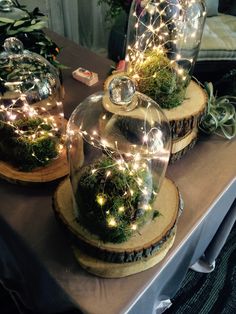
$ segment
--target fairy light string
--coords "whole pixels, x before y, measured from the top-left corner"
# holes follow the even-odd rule
[[[136,145],[130,145],[130,152],[122,153],[118,142],[115,140],[113,144],[99,134],[99,131],[95,129],[88,132],[83,128],[83,124],[80,124],[79,131],[71,129],[67,132],[70,138],[70,143],[73,142],[72,138],[78,134],[86,142],[104,152],[104,155],[110,159],[109,165],[101,167],[96,162],[95,166],[91,166],[90,173],[87,178],[98,175],[104,176],[100,183],[99,192],[93,197],[103,213],[103,209],[107,204],[109,197],[106,187],[107,183],[109,187],[109,180],[113,180],[117,173],[122,174],[122,179],[124,183],[123,190],[123,195],[120,196],[125,200],[123,204],[119,204],[115,215],[112,214],[112,208],[105,211],[105,215],[106,223],[109,228],[119,228],[120,217],[124,216],[132,207],[131,200],[137,189],[140,194],[140,203],[139,208],[145,213],[150,213],[156,210],[152,205],[153,201],[157,195],[156,187],[153,186],[152,178],[151,180],[150,178],[152,186],[150,190],[150,181],[143,179],[147,175],[151,178],[152,176],[151,163],[153,159],[157,158],[157,151],[159,153],[165,150],[161,132],[155,127],[147,128],[146,122],[142,128],[143,134],[142,143],[139,147]],[[138,228],[138,224],[131,220],[129,227],[132,232],[136,231]],[[129,182],[128,177],[132,177],[135,182],[135,191]],[[107,119],[106,115],[103,115],[102,119],[105,120]],[[147,112],[150,106],[149,102],[147,106]],[[158,143],[155,146],[152,142]],[[146,115],[143,119],[147,119]]]
[[[58,155],[61,153],[64,147],[63,143],[64,139],[63,123],[64,115],[62,108],[62,102],[56,102],[56,111],[60,113],[56,115],[50,114],[50,111],[45,107],[51,108],[51,103],[47,102],[45,106],[28,105],[26,94],[21,94],[19,98],[11,100],[11,103],[8,105],[0,105],[0,125],[6,125],[10,127],[16,135],[17,138],[21,141],[26,141],[32,143],[45,136],[50,139],[57,138],[61,137],[58,142],[57,149]],[[38,119],[38,124],[36,127],[28,128],[23,128],[16,122],[25,120],[26,122],[31,119]],[[34,150],[32,150],[32,156],[38,161],[42,163],[49,160],[48,156],[43,160],[39,158]]]
[[[180,62],[188,62],[189,71],[194,61],[192,57],[186,57],[181,54],[181,49],[186,48],[189,40],[197,36],[199,25],[197,20],[199,17],[199,13],[191,9],[198,1],[196,0],[181,0],[183,1],[163,0],[156,1],[150,0],[144,0],[136,4],[136,9],[133,13],[134,24],[135,41],[127,47],[127,54],[125,59],[128,64],[128,73],[134,80],[139,81],[149,80],[151,78],[156,78],[159,71],[163,70],[163,66],[157,67],[155,73],[150,76],[143,77],[138,74],[140,69],[148,62],[150,58],[149,51],[154,51],[156,54],[168,56],[170,60],[169,64],[164,66],[164,68],[171,66],[175,69],[177,77],[178,75],[182,81],[186,81],[188,78],[187,71],[180,67]],[[186,33],[188,30],[186,24],[191,22],[191,33]],[[203,12],[203,16],[207,13]],[[188,19],[185,17],[188,15]]]

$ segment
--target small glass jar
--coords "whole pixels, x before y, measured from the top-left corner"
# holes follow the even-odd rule
[[[206,14],[205,0],[134,0],[130,12],[128,27],[127,49],[126,60],[128,63],[128,73],[136,82],[139,91],[158,101],[160,106],[167,109],[175,107],[181,104],[184,98],[186,89],[190,81],[199,50]]]
[[[64,118],[62,101],[60,80],[57,74],[57,70],[47,61],[39,55],[23,49],[22,43],[17,38],[8,38],[4,44],[4,52],[0,54],[0,67],[1,71],[0,80],[0,160],[8,162],[20,170],[26,171],[30,171],[35,168],[47,165],[48,163],[59,155],[63,148],[64,124]]]
[[[78,220],[82,226],[105,242],[113,242],[117,243],[125,241],[145,223],[157,215],[157,210],[153,204],[161,185],[169,159],[171,147],[171,137],[169,124],[164,114],[156,102],[144,95],[135,91],[135,84],[127,77],[121,76],[112,79],[107,90],[93,94],[84,100],[73,112],[68,123],[67,136],[68,157],[70,169],[70,176],[74,198],[74,207]]]

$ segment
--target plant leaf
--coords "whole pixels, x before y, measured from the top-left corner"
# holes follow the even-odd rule
[[[15,27],[17,27],[25,23],[25,21],[21,20],[16,21],[13,25]]]
[[[7,23],[12,23],[16,20],[7,18],[1,17],[0,17],[0,22]]]

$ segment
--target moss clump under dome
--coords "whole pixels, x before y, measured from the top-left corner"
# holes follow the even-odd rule
[[[149,169],[144,165],[134,172],[128,163],[117,163],[114,159],[105,156],[101,159],[92,165],[85,167],[80,175],[78,182],[78,186],[76,194],[76,199],[78,206],[78,220],[83,225],[91,232],[98,235],[104,242],[113,242],[118,243],[126,241],[137,229],[150,219],[157,217],[159,212],[152,206],[156,194],[152,179],[152,175]],[[149,192],[144,194],[144,189]]]
[[[186,82],[188,82],[188,79],[183,80],[183,69],[180,69],[176,63],[170,61],[165,54],[166,53],[156,50],[149,50],[144,53],[144,58],[143,62],[132,62],[129,71],[129,75],[135,80],[139,91],[145,94],[153,99],[158,102],[161,107],[167,109],[173,108],[181,104],[184,99],[186,90]],[[181,76],[177,73],[181,70]]]
[[[55,131],[55,127],[49,122],[45,122],[41,117],[29,118],[17,119],[16,121],[9,123],[4,121],[4,119],[0,119],[0,159],[11,164],[22,171],[30,171],[35,168],[47,165],[50,161],[58,156],[60,149],[60,135],[58,131]]]

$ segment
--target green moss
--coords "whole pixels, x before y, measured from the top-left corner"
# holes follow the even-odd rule
[[[143,93],[155,100],[159,105],[163,108],[169,109],[177,106],[181,104],[183,100],[185,95],[186,85],[187,80],[183,81],[182,77],[177,73],[177,64],[171,64],[170,60],[166,57],[164,53],[153,50],[151,51],[146,51],[144,55],[145,62],[141,63],[133,63],[131,66],[131,76],[138,75],[140,79],[137,82],[138,90]]]
[[[132,225],[136,225],[137,229],[154,216],[156,217],[156,211],[150,207],[154,200],[154,187],[150,170],[142,168],[130,175],[131,164],[126,163],[127,168],[121,171],[115,161],[109,157],[105,157],[92,165],[88,166],[83,169],[79,179],[76,195],[76,199],[78,206],[78,219],[82,225],[86,227],[91,232],[98,235],[104,242],[113,242],[118,243],[126,241],[133,233]],[[145,197],[138,183],[138,177],[143,183],[142,187],[147,187],[148,193]],[[144,204],[149,205],[150,209],[146,210]],[[91,171],[96,168],[95,172]],[[109,177],[107,174],[109,170]]]
[[[22,171],[30,171],[35,168],[47,165],[48,163],[58,155],[58,146],[60,138],[60,133],[52,135],[50,134],[53,129],[51,125],[46,123],[40,118],[31,118],[29,119],[19,119],[10,125],[1,120],[0,121],[0,159],[8,162]],[[16,130],[25,132],[22,134],[16,134]],[[30,137],[37,133],[37,135],[34,140]],[[40,135],[39,130],[44,132],[44,134]]]

